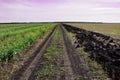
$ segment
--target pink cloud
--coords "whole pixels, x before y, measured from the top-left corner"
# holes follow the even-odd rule
[[[90,21],[88,20],[95,21],[93,20],[97,21],[96,18],[97,16],[98,21],[104,21],[102,20],[109,21],[111,17],[111,21],[118,21],[120,22],[119,16],[120,10],[120,1],[118,0],[84,0],[0,0],[0,22],[5,22],[10,21],[8,22],[17,21],[57,21],[61,20],[66,21],[70,20],[73,21],[84,21],[82,20]]]
[[[101,7],[105,7],[114,8],[120,8],[120,2],[101,2],[103,3],[99,3],[100,8]]]
[[[25,2],[32,4],[51,4],[55,3],[60,4],[58,3],[63,3],[67,0],[0,0],[0,4],[6,3],[11,4],[18,3],[16,4],[21,3],[27,3]]]

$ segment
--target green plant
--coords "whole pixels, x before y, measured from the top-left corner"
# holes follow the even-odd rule
[[[21,24],[20,23],[18,27],[19,27],[19,28],[15,27],[19,24],[16,24],[14,24],[14,27],[12,23],[10,26],[8,25],[9,26],[8,29],[4,26],[8,26],[6,24],[2,24],[3,27],[2,28],[0,24],[0,28],[3,30],[0,30],[1,33],[2,31],[2,34],[0,34],[0,62],[6,59],[10,59],[17,53],[25,48],[29,46],[37,39],[42,37],[43,35],[44,37],[44,33],[50,32],[50,31],[54,26],[56,24]],[[9,27],[10,29],[8,32]],[[22,25],[23,25],[25,26],[23,27]],[[16,31],[14,30],[17,29]]]
[[[54,68],[54,65],[47,65],[49,66],[45,66],[42,70],[37,72],[36,75],[39,79],[43,80],[44,78],[44,80],[53,78],[53,76],[54,78],[56,74],[57,74]]]
[[[58,47],[56,46],[58,45],[53,45],[49,47],[48,48],[47,50],[45,55],[44,53],[44,57],[50,62],[53,63],[56,61],[57,61],[57,60],[59,56],[59,51],[60,51]]]

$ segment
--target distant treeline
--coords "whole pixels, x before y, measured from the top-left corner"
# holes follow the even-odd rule
[[[33,23],[78,23],[91,24],[99,24],[108,23],[106,22],[78,22],[70,21],[72,22],[68,21],[59,21],[61,22],[57,21],[59,22],[5,22],[7,23],[3,22],[5,23],[0,23],[1,24],[25,24],[30,23],[28,24]],[[111,21],[111,23],[112,23],[112,22]]]

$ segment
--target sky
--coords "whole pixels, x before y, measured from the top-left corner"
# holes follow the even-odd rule
[[[120,0],[0,0],[0,22],[46,22],[63,21],[68,21],[85,22],[111,22],[120,23]]]

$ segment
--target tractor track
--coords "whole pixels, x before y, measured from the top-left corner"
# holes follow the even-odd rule
[[[83,58],[79,55],[79,51],[77,51],[74,44],[72,44],[72,41],[70,41],[66,33],[64,28],[63,27],[65,26],[61,25],[62,27],[61,28],[63,35],[64,43],[66,48],[65,48],[67,52],[67,54],[66,54],[68,57],[69,61],[71,65],[67,67],[69,67],[73,70],[69,71],[72,72],[68,74],[72,74],[71,77],[71,79],[70,79],[69,78],[65,80],[69,80],[92,80],[92,78],[90,70],[86,63],[84,62]],[[79,65],[81,65],[84,64],[85,65],[84,68]]]
[[[88,66],[85,66],[84,68],[79,65],[81,64],[85,64],[84,60],[82,58],[78,53],[75,48],[75,46],[71,44],[71,42],[67,36],[65,30],[64,26],[62,25],[57,25],[46,38],[43,42],[33,54],[35,54],[27,60],[21,69],[20,69],[13,74],[10,80],[40,80],[35,78],[36,76],[34,75],[38,70],[44,68],[42,67],[46,66],[41,63],[45,61],[44,55],[46,51],[47,47],[48,47],[52,40],[54,35],[55,35],[56,30],[59,29],[61,34],[59,35],[61,35],[61,39],[63,47],[63,57],[60,63],[56,64],[59,69],[59,67],[63,67],[67,70],[65,72],[58,75],[52,79],[47,79],[50,80],[92,80],[92,76],[90,74]]]
[[[52,31],[46,38],[43,42],[33,54],[35,54],[27,60],[24,65],[24,66],[14,73],[12,77],[11,76],[11,80],[28,80],[31,74],[34,70],[37,65],[37,64],[39,61],[39,60],[43,54],[48,44],[52,38],[56,29],[56,27],[54,27]]]

